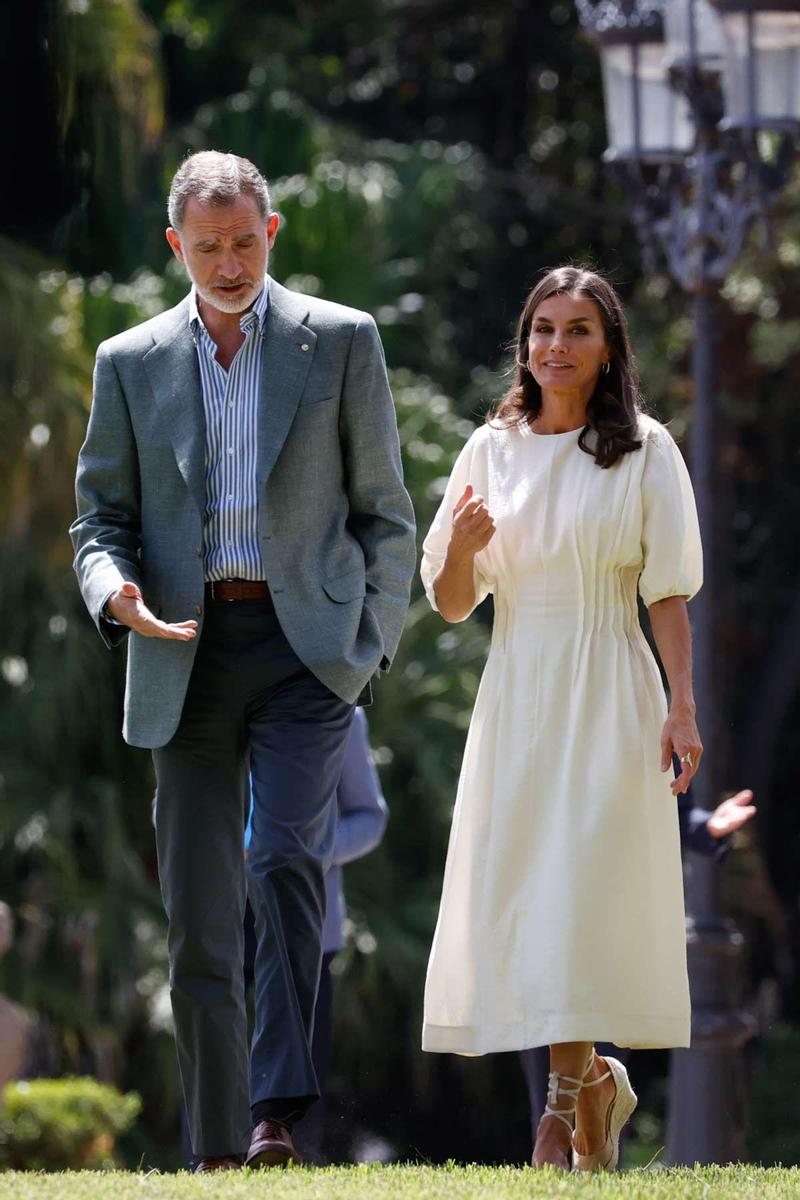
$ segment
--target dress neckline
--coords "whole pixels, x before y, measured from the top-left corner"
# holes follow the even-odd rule
[[[563,432],[544,434],[533,429],[527,420],[519,425],[519,429],[523,435],[541,439],[561,439],[578,436],[586,427],[585,424]]]

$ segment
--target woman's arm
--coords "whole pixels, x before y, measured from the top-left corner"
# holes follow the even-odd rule
[[[435,577],[433,585],[439,612],[448,622],[459,622],[471,613],[476,603],[474,576],[474,560],[477,553],[487,545],[494,533],[495,527],[482,496],[474,495],[472,486],[468,484],[454,509],[452,530],[444,562]]]
[[[669,712],[662,734],[662,772],[670,768],[673,752],[681,759],[691,754],[692,764],[681,762],[681,774],[670,784],[675,795],[685,793],[699,766],[703,751],[695,719],[695,707],[692,685],[691,633],[685,597],[671,596],[651,604],[648,610],[653,634],[668,680],[670,696]]]

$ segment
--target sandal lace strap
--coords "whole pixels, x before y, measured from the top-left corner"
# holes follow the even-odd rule
[[[560,1074],[556,1072],[550,1072],[548,1079],[547,1103],[542,1118],[550,1116],[554,1117],[560,1121],[572,1132],[574,1128],[574,1119],[577,1109],[577,1101],[583,1084],[582,1080]],[[559,1094],[566,1096],[574,1101],[573,1107],[558,1109],[553,1107],[558,1101]],[[575,1086],[570,1087],[563,1084],[570,1084]]]
[[[593,1065],[597,1057],[595,1050],[593,1048],[587,1065],[583,1073],[584,1077],[582,1081],[582,1088],[588,1088],[596,1086],[612,1076],[610,1069],[596,1079],[591,1081],[586,1081],[586,1075]]]

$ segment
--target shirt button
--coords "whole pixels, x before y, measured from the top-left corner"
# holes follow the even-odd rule
[[[234,497],[233,498],[233,494],[228,494],[227,499],[230,501],[232,501]]]
[[[233,447],[229,447],[228,449],[228,453],[229,455],[233,455],[234,451],[234,448]]]

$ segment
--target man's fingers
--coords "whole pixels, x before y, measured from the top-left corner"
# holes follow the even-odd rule
[[[136,606],[136,611],[130,622],[131,628],[142,636],[185,641],[192,640],[196,635],[198,624],[195,620],[173,623],[165,622],[158,618],[140,601]]]
[[[732,797],[728,800],[723,802],[708,820],[708,828],[714,837],[724,837],[736,832],[749,822],[757,812],[755,806],[742,806],[737,803],[737,797]]]
[[[731,802],[742,807],[750,806],[753,799],[753,792],[749,789],[743,789],[730,798]],[[755,807],[753,807],[753,812],[755,812]]]
[[[159,620],[154,620],[154,624],[155,628],[154,635],[166,639],[188,641],[196,637],[197,622],[187,622],[175,624],[169,624]]]
[[[196,637],[198,622],[194,620],[172,623],[165,622],[156,617],[144,603],[141,592],[136,583],[124,582],[115,596],[116,610],[112,614],[142,636],[187,641]]]

